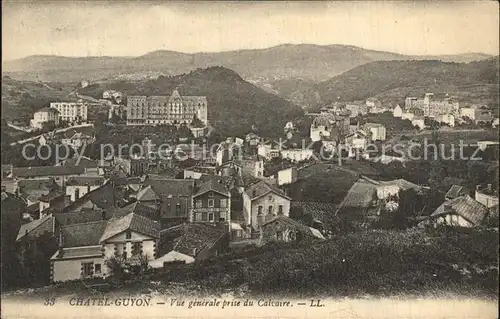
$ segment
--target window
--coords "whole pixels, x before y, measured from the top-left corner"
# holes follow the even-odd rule
[[[93,269],[94,267],[93,262],[89,262],[91,263],[82,263],[82,276],[85,277],[89,277],[93,275]]]
[[[220,207],[222,208],[226,208],[227,206],[227,199],[221,199],[220,202]]]
[[[137,255],[142,253],[142,242],[134,242],[132,246],[132,255]]]
[[[195,216],[195,221],[202,221],[202,213],[196,213]]]
[[[95,274],[101,274],[101,264],[95,264]]]
[[[214,193],[212,192],[211,192],[207,195],[210,197],[214,197]]]
[[[127,259],[128,258],[127,253],[125,250],[122,254],[122,258],[125,259]]]
[[[269,195],[268,198],[268,200],[272,200],[272,195]]]
[[[214,213],[209,213],[208,216],[209,221],[214,221]]]
[[[214,199],[209,199],[208,202],[208,207],[214,207]]]
[[[281,215],[283,214],[283,205],[279,205],[278,214]]]
[[[196,200],[196,205],[194,205],[198,208],[202,208],[203,207],[202,202],[202,200]]]
[[[262,215],[263,207],[262,206],[258,206],[258,215]]]
[[[271,205],[269,205],[268,210],[268,214],[272,214],[273,212],[273,206]]]
[[[176,215],[179,216],[181,215],[181,205],[182,204],[178,203],[176,205]]]
[[[126,239],[131,239],[132,236],[131,231],[127,231],[126,234]]]

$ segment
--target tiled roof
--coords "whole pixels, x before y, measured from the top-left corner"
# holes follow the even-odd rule
[[[42,112],[46,112],[59,113],[57,109],[48,107],[44,107],[36,111],[35,112],[35,113]]]
[[[195,257],[200,252],[206,248],[209,248],[216,244],[221,237],[228,233],[228,226],[223,224],[201,223],[191,223],[187,224],[183,224],[161,231],[161,237],[170,237],[168,238],[177,237],[173,240],[174,244],[172,250],[190,256]]]
[[[60,197],[65,196],[65,194],[63,191],[57,190],[53,190],[46,194],[39,197],[39,200],[45,202],[49,202]]]
[[[156,195],[160,197],[162,200],[168,198],[170,194],[170,196],[191,196],[194,188],[194,180],[174,179],[170,179],[159,176],[150,175],[144,182],[144,186],[151,186]]]
[[[103,220],[91,222],[65,225],[60,228],[62,239],[62,247],[71,247],[86,246],[99,245],[99,241],[105,229],[108,221]]]
[[[31,179],[19,180],[17,183],[18,187],[23,191],[34,190],[48,190],[53,189],[57,187],[57,185],[53,179],[51,178],[45,178],[43,179]]]
[[[153,237],[155,238],[159,238],[160,224],[148,218],[141,216],[137,214],[132,213],[125,216],[117,218],[113,218],[109,220],[105,230],[101,237],[99,242],[103,243],[102,242],[112,237],[125,231],[129,230]]]
[[[398,180],[386,181],[381,181],[380,180],[379,185],[383,186],[396,185],[401,189],[404,190],[413,189],[418,190],[422,188],[418,185],[411,182],[407,181],[403,179],[396,179]]]
[[[478,202],[468,195],[466,195],[450,200],[446,201],[433,212],[430,216],[437,216],[451,214],[455,214],[460,216],[475,225],[480,225],[487,215],[488,214],[488,210],[485,206]],[[449,204],[449,208],[447,207]]]
[[[72,258],[95,257],[99,257],[103,255],[102,246],[99,245],[95,246],[90,246],[66,248],[59,250],[53,255],[52,260],[62,260]]]
[[[66,186],[98,186],[103,185],[105,180],[104,177],[100,176],[71,176],[73,177],[69,177],[66,183]]]
[[[132,213],[154,220],[159,220],[160,216],[160,207],[153,203],[147,203],[136,201],[123,207],[112,209],[106,212],[106,216],[111,217],[122,217],[128,215]]]
[[[113,207],[118,207],[122,206],[125,202],[123,195],[118,189],[113,187],[111,183],[108,183],[86,194],[75,201],[68,206],[64,208],[64,212],[72,211],[79,208],[80,206],[89,201],[93,204],[99,208],[104,209],[109,209]]]
[[[28,223],[26,224],[21,225],[16,240],[17,241],[21,239],[28,234],[36,229],[42,225],[46,223],[53,223],[53,219],[51,215],[46,215],[46,216]]]
[[[350,188],[346,196],[340,205],[338,209],[337,213],[343,213],[352,208],[357,209],[365,209],[370,207],[376,197],[376,185],[362,179],[360,179]]]
[[[211,191],[213,191],[225,196],[229,197],[230,195],[229,191],[226,189],[225,185],[213,179],[210,179],[210,180],[203,183],[193,197],[196,197]]]
[[[457,185],[452,185],[448,192],[446,193],[445,198],[453,199],[467,194],[468,192],[463,186]]]
[[[137,200],[140,201],[156,201],[160,200],[159,196],[154,192],[150,184],[144,188],[140,190],[137,194]]]
[[[81,211],[77,212],[57,213],[53,214],[57,222],[61,225],[79,224],[103,220],[102,212],[97,210],[87,209],[82,209]]]
[[[267,194],[270,192],[272,192],[284,198],[290,199],[282,190],[272,185],[267,182],[262,180],[262,181],[252,185],[245,190],[246,194],[251,198],[251,200],[258,198]]]
[[[295,230],[300,232],[308,236],[317,238],[321,239],[325,239],[321,233],[317,230],[313,228],[307,226],[289,217],[282,215],[280,215],[262,224],[263,229],[264,228],[268,225],[272,224],[273,223],[283,223],[292,226]]]
[[[95,161],[87,157],[82,157],[78,159],[77,157],[72,157],[74,158],[67,159],[58,164],[61,166],[79,166],[87,168],[96,168],[99,166],[98,165],[97,161]]]
[[[49,177],[51,176],[74,175],[83,174],[85,171],[84,167],[76,166],[36,166],[32,167],[17,167],[13,168],[12,173],[13,177],[18,177],[25,178],[32,177],[45,176]]]

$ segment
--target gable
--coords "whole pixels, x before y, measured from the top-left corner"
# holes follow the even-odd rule
[[[106,243],[120,242],[131,241],[140,241],[151,240],[155,240],[155,238],[151,236],[137,232],[138,231],[130,231],[131,235],[131,238],[129,239],[126,238],[127,231],[123,231],[123,232],[117,234],[109,238],[104,241]]]

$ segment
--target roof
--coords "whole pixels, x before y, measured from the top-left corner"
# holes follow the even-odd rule
[[[457,185],[452,185],[448,192],[446,193],[445,198],[453,199],[467,194],[469,192],[463,186]]]
[[[99,241],[101,243],[106,240],[125,231],[129,230],[156,238],[159,238],[160,224],[148,218],[139,215],[137,214],[131,213],[125,216],[116,218],[114,217],[109,220],[106,226],[106,228]]]
[[[488,214],[488,210],[485,206],[478,202],[468,195],[464,195],[451,200],[446,201],[434,211],[431,215],[432,217],[450,214],[455,214],[460,216],[475,225],[480,225],[487,215]]]
[[[347,194],[339,206],[337,213],[343,213],[346,209],[353,208],[360,208],[364,209],[370,207],[376,197],[376,185],[367,181],[363,179],[360,179],[350,188]]]
[[[42,225],[46,223],[53,223],[53,219],[51,215],[46,215],[46,216],[28,223],[26,224],[22,224],[18,232],[18,234],[16,240],[17,241],[21,239],[26,235],[30,233]]]
[[[415,189],[418,190],[422,188],[418,185],[403,179],[396,179],[398,180],[386,181],[380,181],[379,184],[381,186],[397,185],[401,190]]]
[[[63,248],[62,250],[58,250],[51,258],[51,260],[60,260],[76,258],[93,257],[99,257],[103,255],[102,248],[99,244],[94,246],[87,246],[79,247]]]
[[[279,215],[268,221],[263,223],[262,226],[264,228],[269,224],[278,222],[279,223],[283,223],[291,226],[296,230],[302,233],[311,237],[322,239],[325,239],[323,235],[316,229],[307,226],[291,218],[284,215]]]
[[[99,186],[104,184],[105,180],[105,178],[101,176],[71,176],[73,177],[69,177],[66,183],[66,186]]]
[[[228,233],[228,226],[223,224],[203,223],[191,223],[187,224],[183,224],[166,229],[161,232],[161,237],[166,237],[175,236],[173,248],[171,250],[193,257],[203,250],[211,247],[216,244],[219,239]]]
[[[172,179],[166,178],[159,176],[153,175],[149,175],[145,181],[143,185],[146,186],[150,186],[156,195],[162,199],[162,200],[171,196],[191,196],[194,188],[194,180],[186,179]]]
[[[194,196],[192,197],[196,197],[211,191],[213,191],[225,196],[229,197],[230,193],[226,188],[222,181],[220,182],[219,182],[214,179],[210,179],[202,184]]]
[[[43,195],[38,198],[40,200],[38,201],[49,202],[62,196],[65,196],[65,194],[63,191],[57,190],[52,190],[47,194]]]
[[[136,201],[121,207],[112,209],[106,212],[106,215],[110,217],[122,217],[132,213],[154,220],[159,220],[160,216],[160,207],[153,203],[147,203]]]
[[[16,183],[20,189],[20,191],[39,190],[49,190],[55,188],[57,185],[53,179],[48,177],[47,178],[41,179],[30,179],[20,180]]]
[[[137,193],[137,197],[136,195],[138,201],[158,201],[161,199],[157,195],[153,190],[150,184],[144,188],[143,188]]]
[[[103,220],[102,212],[98,210],[86,209],[82,209],[82,211],[76,212],[57,213],[53,214],[58,224],[61,225],[79,224]]]
[[[57,109],[48,107],[44,107],[36,111],[35,112],[35,113],[42,112],[46,112],[59,113]]]
[[[82,205],[89,201],[93,204],[99,208],[104,209],[109,209],[113,207],[120,207],[125,201],[121,192],[111,184],[108,183],[86,194],[75,201],[68,206],[64,208],[63,212],[68,212],[77,209]]]
[[[62,247],[71,247],[86,246],[99,245],[101,236],[106,228],[108,221],[104,220],[99,220],[101,221],[96,221],[84,223],[72,224],[64,225],[60,227],[61,234],[62,238]]]
[[[96,168],[99,166],[98,165],[97,161],[95,161],[87,157],[82,157],[80,158],[74,157],[65,160],[59,163],[59,166],[80,166],[86,168]]]
[[[290,197],[286,196],[284,192],[280,189],[275,186],[274,186],[263,180],[259,181],[259,182],[252,185],[245,190],[245,193],[253,200],[260,197],[265,195],[271,192],[275,193],[275,194],[287,199],[290,199]]]
[[[18,177],[25,178],[43,176],[51,176],[72,175],[84,174],[85,170],[83,167],[77,166],[36,166],[32,167],[13,167],[12,172],[13,177]]]

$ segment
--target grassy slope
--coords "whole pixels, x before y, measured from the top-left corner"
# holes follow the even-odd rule
[[[259,248],[245,248],[200,264],[193,264],[169,273],[158,272],[123,283],[113,292],[118,293],[131,292],[141,294],[212,295],[230,292],[243,296],[331,297],[400,296],[437,297],[461,296],[470,297],[497,297],[498,265],[498,232],[484,232],[463,233],[453,232],[430,236],[418,230],[398,231],[372,231],[343,235],[326,241],[300,244],[273,244]],[[84,285],[77,282],[48,287],[24,294],[28,297],[35,295],[69,295],[83,290]]]

